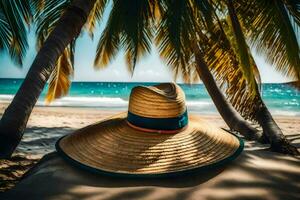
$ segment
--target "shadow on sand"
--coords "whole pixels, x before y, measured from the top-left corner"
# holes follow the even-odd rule
[[[55,142],[61,137],[74,131],[74,129],[66,126],[62,127],[37,127],[33,126],[26,129],[22,140],[20,144],[17,149],[18,152],[26,153],[35,155],[38,154],[44,155],[44,154],[52,152],[55,150]]]
[[[264,199],[297,199],[300,195],[300,159],[271,152],[265,150],[248,148],[239,158],[227,166],[206,171],[170,178],[148,178],[146,179],[120,178],[103,175],[96,175],[76,168],[71,166],[63,160],[55,153],[48,154],[32,169],[28,172],[22,181],[13,189],[3,194],[3,198],[8,199],[17,199],[22,197],[24,199],[57,199],[61,198],[70,199],[105,199],[109,200],[130,199],[176,199],[180,200],[187,199],[202,199],[215,200],[220,199],[227,200],[253,199],[257,200]]]

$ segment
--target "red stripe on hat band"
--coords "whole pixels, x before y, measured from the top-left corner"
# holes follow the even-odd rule
[[[126,120],[127,123],[130,127],[139,131],[148,132],[155,133],[170,134],[175,134],[184,130],[187,128],[187,125],[179,129],[175,130],[161,130],[151,129],[143,128],[136,126],[132,124]]]

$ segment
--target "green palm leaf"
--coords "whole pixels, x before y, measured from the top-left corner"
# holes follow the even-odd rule
[[[125,56],[127,64],[129,71],[133,72],[135,67],[136,63],[141,56],[151,51],[151,41],[152,35],[151,22],[153,18],[153,1],[147,0],[115,0],[105,29],[103,32],[98,45],[94,64],[96,68],[101,68],[107,66],[113,59],[122,46],[125,51]]]
[[[205,40],[202,39],[202,44],[207,44],[202,46],[204,54],[205,60],[211,71],[214,75],[221,88],[224,90],[227,97],[240,114],[247,119],[255,120],[255,116],[257,108],[259,105],[259,101],[258,103],[259,95],[258,86],[255,81],[255,85],[256,95],[253,95],[252,91],[247,86],[247,81],[244,76],[243,72],[240,66],[238,57],[236,54],[236,52],[232,46],[230,41],[230,37],[223,31],[229,29],[228,25],[225,20],[219,23],[222,24],[222,27],[218,26],[214,26],[214,29],[210,30]],[[255,63],[251,55],[251,65],[254,70],[253,72],[258,83],[260,84],[260,77],[259,72]]]
[[[48,36],[55,27],[58,21],[66,8],[67,8],[71,1],[69,0],[48,0],[50,1],[34,0],[36,1],[34,5],[38,11],[35,16],[36,25],[37,43],[37,48],[40,48],[43,44]],[[70,78],[72,77],[74,65],[75,41],[73,41],[65,50],[63,54],[60,57],[50,78],[48,92],[47,91],[46,101],[49,103],[55,99],[66,95],[69,89],[70,85]],[[107,0],[98,0],[95,4],[94,8],[90,14],[86,26],[91,35],[94,30],[97,20],[101,20],[102,14],[104,10]]]
[[[166,63],[169,67],[173,68],[174,78],[176,79],[179,74],[182,75],[183,79],[187,82],[191,82],[196,78],[191,78],[195,71],[195,69],[190,61],[193,54],[191,49],[195,38],[195,23],[196,9],[194,9],[194,6],[191,1],[179,0],[162,0],[162,6],[163,10],[161,11],[162,15],[160,22],[158,25],[158,29],[155,40],[159,50],[160,56]]]
[[[10,46],[10,43],[12,36],[11,30],[10,30],[8,22],[7,22],[6,18],[2,12],[0,12],[0,49],[3,50],[8,50]]]
[[[31,1],[31,5],[32,9],[36,12],[33,14],[36,14],[41,12],[45,9],[46,1],[48,0],[29,0]]]
[[[239,14],[245,25],[249,30],[247,35],[251,44],[256,50],[260,54],[264,55],[269,63],[275,66],[277,70],[284,75],[297,80],[300,80],[300,53],[299,42],[295,31],[300,27],[295,22],[293,26],[289,12],[293,15],[296,22],[299,22],[299,3],[292,1],[275,1],[261,0],[259,1],[255,1],[250,4],[248,1],[241,2],[239,9]],[[294,2],[296,6],[292,7],[291,4],[286,6],[283,2]]]
[[[15,0],[1,0],[0,3],[1,22],[2,26],[1,33],[1,39],[4,39],[1,41],[3,48],[9,48],[6,49],[9,53],[11,57],[17,64],[22,65],[22,61],[25,55],[26,51],[28,47],[27,36],[27,26],[31,19],[32,13],[30,1]],[[6,28],[2,28],[5,23],[7,26]],[[9,42],[7,41],[9,37]]]
[[[34,17],[36,26],[37,44],[37,48],[39,49],[42,45],[48,36],[49,34],[54,28],[59,19],[64,11],[70,3],[70,0],[50,0],[45,2],[44,6],[43,4],[44,9],[39,12],[38,11]]]
[[[228,15],[230,27],[229,31],[230,30],[231,31],[233,36],[234,36],[231,41],[239,61],[240,66],[245,77],[247,81],[251,91],[254,95],[256,94],[255,85],[255,79],[253,73],[253,67],[251,59],[251,54],[248,46],[239,20],[233,3],[232,0],[227,0]]]

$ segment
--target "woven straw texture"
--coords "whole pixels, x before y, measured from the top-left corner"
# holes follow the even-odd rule
[[[129,101],[129,106],[128,110],[133,113],[140,116],[154,118],[167,118],[176,117],[184,113],[186,109],[185,102],[185,97],[184,93],[180,87],[175,84],[166,83],[155,86],[146,87],[142,86],[139,86],[132,89]]]
[[[62,139],[59,144],[61,148],[68,156],[77,161],[93,168],[109,172],[136,174],[157,174],[174,172],[192,169],[212,164],[222,160],[232,155],[238,148],[240,144],[238,139],[234,136],[221,129],[216,128],[203,121],[199,116],[190,116],[189,126],[182,132],[174,134],[145,133],[134,129],[127,125],[126,120],[126,112],[112,118],[91,126],[84,128],[73,134]]]
[[[234,154],[240,146],[240,142],[238,138],[220,129],[210,125],[198,116],[190,115],[188,125],[182,130],[174,134],[161,133],[155,132],[145,132],[128,125],[126,118],[128,113],[121,113],[98,123],[84,128],[72,134],[61,139],[58,144],[60,150],[71,159],[86,166],[107,172],[127,174],[161,174],[184,171],[214,164],[227,158]],[[155,118],[169,118],[176,117],[183,114],[186,110],[184,93],[178,85],[174,84],[161,84],[157,86],[147,87],[138,86],[133,89],[130,96],[129,111],[139,116]]]

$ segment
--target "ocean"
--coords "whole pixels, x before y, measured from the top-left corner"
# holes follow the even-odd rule
[[[46,86],[36,105],[43,106],[87,107],[94,109],[119,110],[127,110],[129,95],[132,88],[138,85],[152,85],[156,83],[133,83],[111,82],[73,82],[70,89],[69,94],[65,97],[56,100],[49,105],[45,103],[44,98],[47,90]],[[272,114],[276,115],[295,116],[300,116],[300,92],[293,88],[285,84],[278,83],[274,84],[267,83],[262,85],[262,97]],[[203,84],[195,84],[191,85],[183,84],[179,84],[185,92],[186,96],[188,110],[194,112],[202,114],[216,114],[217,111]],[[22,82],[22,79],[0,79],[0,102],[10,102]]]

